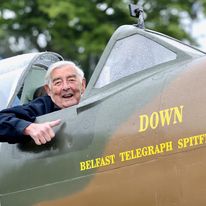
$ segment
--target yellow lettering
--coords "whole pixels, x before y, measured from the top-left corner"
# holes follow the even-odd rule
[[[139,149],[136,149],[136,157],[138,158],[142,157],[141,150],[141,148],[137,148]]]
[[[110,165],[115,163],[115,155],[113,155],[115,154],[99,158],[88,160],[84,162],[80,162],[80,171],[96,168],[105,166]]]
[[[99,166],[100,167],[105,166],[106,165],[104,159],[105,158],[101,158],[101,162]]]
[[[204,136],[202,135],[200,135],[199,138],[199,144],[204,144],[205,140]]]
[[[131,151],[128,151],[124,154],[126,154],[126,160],[130,160],[131,159],[130,152]]]
[[[187,146],[189,142],[189,138],[184,138],[183,141],[184,148],[187,147]]]
[[[183,121],[183,110],[184,106],[182,105],[178,107],[175,107],[159,111],[160,112],[154,112],[149,116],[145,114],[139,116],[140,120],[140,123],[139,132],[145,132],[148,128],[155,129],[160,125],[163,127],[167,125],[168,126],[172,123],[173,124],[182,123]],[[171,122],[173,117],[174,121],[172,122]]]
[[[146,131],[147,127],[148,129],[149,121],[149,117],[146,115],[141,115],[139,116],[140,120],[140,125],[139,132],[143,132]]]
[[[99,167],[101,164],[101,158],[96,158],[95,161],[96,164],[94,164],[96,165],[91,168]]]
[[[166,126],[165,125],[165,121],[168,126],[170,123],[171,118],[172,114],[172,112],[173,108],[171,108],[169,109],[163,110],[159,112],[160,114],[160,116],[162,127]]]
[[[155,154],[157,154],[161,153],[159,149],[159,145],[156,145],[155,148]]]
[[[85,162],[80,162],[80,171],[86,170]]]
[[[193,136],[192,138],[194,141],[194,145],[198,145],[198,136]]]
[[[142,156],[148,156],[148,154],[147,147],[143,147],[142,150]]]
[[[154,151],[154,147],[152,146],[148,146],[148,155],[154,155],[155,154]]]
[[[168,152],[173,150],[173,144],[171,140],[170,142],[166,142],[152,146],[147,146],[140,148],[136,148],[138,149],[123,152],[119,153],[120,158],[121,162],[127,161],[130,160],[137,159],[143,157],[145,157],[158,154],[165,152]]]
[[[183,147],[183,139],[179,139],[178,142],[178,149],[182,149]]]
[[[178,122],[181,123],[183,122],[183,107],[185,106],[181,105],[180,108],[180,110],[178,107],[174,107],[174,120],[173,124],[176,124],[177,122],[177,118],[178,120]]]
[[[159,123],[159,117],[157,112],[153,112],[150,118],[150,126],[152,129],[156,129]]]
[[[84,163],[86,163],[86,169],[91,169],[92,168],[91,163],[93,164],[93,161],[92,163],[93,160],[88,160]]]
[[[115,162],[115,155],[113,154],[114,155],[110,155],[111,160],[111,164],[114,164]]]
[[[171,140],[170,142],[166,142],[166,152],[174,150],[173,149],[173,142]]]
[[[201,145],[206,143],[206,134],[199,134],[201,135],[197,135],[195,136],[182,138],[178,140],[178,149],[184,149],[182,148],[192,147],[197,145]]]
[[[166,149],[166,144],[165,143],[161,143],[160,146],[160,153],[164,152],[165,147]]]

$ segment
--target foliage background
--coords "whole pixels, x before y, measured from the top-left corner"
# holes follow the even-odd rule
[[[128,3],[137,3],[137,1],[121,0],[31,0],[0,0],[0,56],[4,58],[23,53],[35,51],[53,51],[61,54],[65,59],[69,59],[77,62],[85,72],[87,78],[89,78],[105,46],[115,29],[121,25],[126,24],[133,24],[137,21],[129,16]],[[196,44],[190,33],[185,29],[183,21],[185,19],[191,23],[197,19],[200,11],[206,14],[206,0],[193,1],[193,0],[184,1],[174,0],[142,0],[145,13],[145,24],[146,28],[152,29],[172,36],[178,39],[186,41],[191,44]]]

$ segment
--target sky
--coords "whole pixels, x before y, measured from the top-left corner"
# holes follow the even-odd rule
[[[201,18],[201,19],[194,23],[193,22],[192,29],[192,36],[196,38],[198,43],[199,43],[200,47],[199,45],[199,48],[206,52],[206,20],[205,18]]]

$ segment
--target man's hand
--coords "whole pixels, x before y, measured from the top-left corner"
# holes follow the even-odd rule
[[[54,130],[53,132],[53,127],[54,127],[60,124],[61,122],[61,120],[57,120],[53,121],[44,123],[31,123],[29,126],[25,128],[24,133],[25,135],[29,135],[35,142],[38,145],[44,144],[50,141],[55,135]]]

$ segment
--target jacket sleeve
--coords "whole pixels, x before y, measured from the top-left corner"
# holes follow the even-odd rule
[[[51,112],[51,103],[50,99],[47,98],[49,97],[41,97],[39,98],[38,98],[26,105],[18,106],[0,111],[0,142],[7,142],[11,143],[20,142],[26,137],[23,133],[24,129],[28,126],[33,122],[35,121],[36,117]]]

